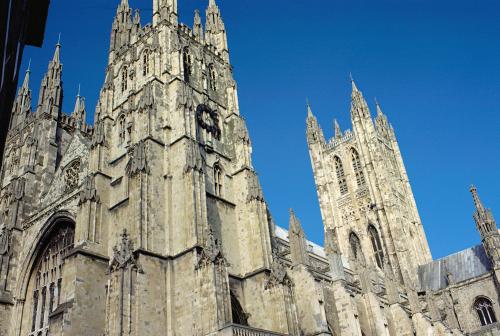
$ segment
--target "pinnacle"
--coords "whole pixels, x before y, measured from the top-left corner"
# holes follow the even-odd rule
[[[308,118],[311,117],[313,117],[314,116],[312,110],[308,99],[306,99],[307,114]]]
[[[470,189],[470,191],[472,194],[475,205],[477,210],[481,212],[484,211],[484,207],[479,197],[477,191],[477,189],[473,184]]]
[[[350,78],[352,86],[352,91],[355,92],[359,92],[358,88],[357,87],[354,79],[352,75],[352,72],[350,75]]]
[[[58,42],[57,42],[53,58],[53,62],[55,63],[59,63],[60,61],[60,54],[61,44],[60,42],[61,36],[60,32],[59,35]]]

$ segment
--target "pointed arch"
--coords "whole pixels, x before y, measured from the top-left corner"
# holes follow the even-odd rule
[[[485,297],[477,297],[474,303],[474,309],[476,312],[481,326],[485,326],[498,322],[494,311],[492,302],[489,298]]]
[[[126,91],[128,87],[128,67],[126,66],[124,66],[121,71],[121,91],[122,93]]]
[[[23,311],[22,316],[23,321],[18,321],[23,328],[22,334],[37,335],[37,333],[44,333],[48,327],[48,317],[51,311],[55,310],[60,302],[61,292],[63,284],[63,279],[65,256],[72,251],[74,243],[75,220],[73,215],[64,210],[53,215],[40,230],[26,257],[20,266],[19,282],[15,290],[15,296],[21,299],[17,304],[21,305]]]
[[[222,166],[219,161],[214,164],[213,170],[214,184],[214,189],[215,195],[221,197],[223,196],[224,180],[224,174]]]
[[[184,82],[189,83],[191,78],[192,72],[192,57],[189,48],[187,46],[183,48],[182,58],[183,64],[183,68]]]
[[[344,167],[342,161],[339,156],[335,156],[334,159],[335,168],[340,192],[343,195],[347,193],[348,192],[348,188],[345,173]]]
[[[119,144],[121,144],[125,142],[126,134],[126,117],[124,113],[122,113],[118,118],[118,134]]]
[[[232,321],[235,325],[236,324],[244,326],[248,326],[247,315],[244,311],[239,301],[232,291],[230,294],[231,298]]]
[[[353,169],[355,174],[356,180],[358,187],[360,187],[366,184],[366,182],[361,162],[360,157],[358,152],[355,148],[351,148],[351,157]]]
[[[384,253],[382,245],[378,231],[375,227],[374,225],[370,224],[368,227],[368,234],[370,238],[372,245],[375,260],[377,265],[380,269],[384,269]]]
[[[351,232],[349,236],[349,240],[350,250],[352,258],[353,259],[357,261],[362,262],[364,261],[364,257],[361,245],[361,242],[359,238],[356,233],[352,232]]]
[[[216,90],[217,92],[217,71],[215,66],[212,62],[208,67],[208,84],[209,89],[215,92]]]
[[[143,64],[143,76],[147,76],[150,74],[151,56],[151,52],[149,49],[145,49],[143,52],[142,60]]]

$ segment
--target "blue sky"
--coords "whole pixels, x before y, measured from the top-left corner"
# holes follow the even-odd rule
[[[309,239],[322,244],[323,230],[305,138],[305,101],[307,96],[327,136],[332,136],[332,120],[337,117],[343,129],[350,128],[349,102],[350,92],[349,73],[352,73],[372,108],[376,96],[395,128],[433,255],[437,258],[479,243],[480,239],[472,219],[473,205],[468,189],[471,183],[475,183],[484,202],[500,218],[500,26],[500,3],[495,0],[468,1],[398,0],[352,0],[346,1],[304,0],[218,0],[228,30],[231,58],[239,88],[240,108],[248,123],[254,146],[254,164],[259,173],[266,197],[277,224],[288,227],[288,209],[292,206],[302,221]],[[74,1],[52,0],[43,49],[26,48],[22,69],[32,57],[32,87],[35,99],[59,32],[62,36],[62,56],[65,97],[63,110],[72,111],[79,83],[89,111],[93,111],[104,77],[111,26],[118,0],[96,0]],[[181,21],[191,26],[195,7],[204,11],[208,0],[179,0]],[[141,10],[143,23],[150,22],[152,0],[131,0],[130,5]]]

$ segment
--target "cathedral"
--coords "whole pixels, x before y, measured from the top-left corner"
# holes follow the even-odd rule
[[[62,111],[63,47],[58,43],[40,86],[38,102],[32,103],[28,69],[14,104],[0,179],[0,336],[209,336],[363,336],[499,335],[500,235],[491,211],[484,206],[475,187],[470,188],[476,209],[473,216],[482,244],[433,261],[392,125],[378,104],[374,118],[359,87],[352,81],[351,130],[342,130],[335,122],[335,136],[326,140],[311,107],[307,105],[306,136],[325,233],[324,247],[307,240],[297,213],[290,211],[289,231],[275,225],[252,162],[252,147],[249,133],[240,111],[224,22],[215,0],[209,0],[204,21],[196,10],[192,28],[178,22],[177,0],[153,0],[152,23],[142,27],[139,10],[132,11],[127,0],[120,0],[111,29],[108,63],[92,125],[87,124],[85,98],[77,95],[73,112]]]

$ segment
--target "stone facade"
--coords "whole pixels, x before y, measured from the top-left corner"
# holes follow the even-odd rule
[[[314,115],[308,106],[307,136],[325,229],[325,248],[307,241],[298,216],[291,210],[289,233],[274,223],[252,163],[250,137],[238,105],[237,88],[230,63],[226,32],[216,1],[209,0],[204,26],[198,10],[195,14],[193,29],[178,23],[177,0],[154,0],[152,24],[141,26],[139,11],[132,12],[127,0],[122,0],[112,25],[108,66],[95,113],[95,125],[87,125],[85,99],[78,94],[72,114],[61,112],[63,94],[61,48],[59,42],[41,85],[39,102],[32,112],[29,69],[14,105],[1,178],[0,207],[0,336],[79,335],[253,335],[345,335],[464,335],[468,333],[499,335],[496,318],[500,308],[497,287],[500,239],[492,213],[484,208],[473,188],[477,211],[474,216],[484,245],[441,260],[432,260],[393,129],[379,107],[374,122],[363,96],[353,82],[352,113],[353,131],[342,132],[336,123],[336,137],[327,143]]]

